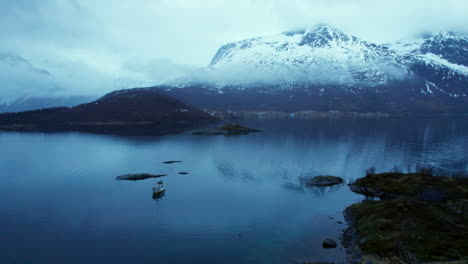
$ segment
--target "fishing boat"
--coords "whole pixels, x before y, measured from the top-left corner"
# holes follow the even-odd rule
[[[164,194],[165,190],[165,183],[161,180],[157,182],[156,186],[155,186],[151,189],[153,189],[153,196],[162,196]]]

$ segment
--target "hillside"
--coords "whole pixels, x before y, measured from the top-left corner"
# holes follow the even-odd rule
[[[125,134],[159,134],[181,129],[197,123],[215,120],[212,116],[200,110],[182,103],[178,100],[152,89],[142,89],[117,90],[93,102],[72,107],[63,107],[49,108],[25,112],[0,114],[0,128],[10,130],[40,131],[45,130],[73,130],[108,133]]]

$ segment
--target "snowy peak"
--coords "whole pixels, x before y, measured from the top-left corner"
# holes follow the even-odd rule
[[[302,38],[299,44],[300,46],[307,45],[314,47],[322,47],[328,45],[333,42],[347,42],[352,40],[356,41],[357,39],[356,37],[348,35],[336,28],[330,26],[322,25],[318,25],[310,30],[309,32],[304,33]]]
[[[210,65],[211,69],[225,75],[229,71],[240,78],[236,82],[280,82],[303,81],[319,83],[330,83],[352,85],[367,83],[371,85],[384,84],[391,79],[399,79],[404,75],[405,69],[398,63],[396,54],[387,47],[364,41],[354,36],[347,34],[336,28],[324,25],[318,25],[307,31],[294,31],[271,36],[253,38],[227,44],[221,47],[214,57]]]
[[[291,31],[276,35],[253,38],[227,44],[220,48],[210,64],[198,78],[189,79],[168,87],[160,87],[175,96],[191,104],[208,109],[223,109],[227,107],[239,110],[275,110],[299,111],[304,110],[403,113],[428,113],[461,112],[466,113],[468,100],[468,72],[467,59],[468,49],[466,36],[450,32],[442,32],[438,34],[426,36],[406,42],[399,42],[387,44],[377,44],[348,34],[338,29],[324,25],[319,25],[307,30]]]
[[[468,36],[465,34],[458,34],[454,32],[441,32],[432,36],[426,40],[421,44],[420,51],[423,54],[431,53],[437,55],[446,60],[452,63],[461,65],[468,66]]]
[[[225,62],[232,63],[241,63],[234,53],[239,50],[243,53],[249,53],[241,51],[251,49],[256,51],[259,56],[263,52],[267,52],[268,46],[273,47],[275,51],[279,52],[286,51],[299,46],[308,46],[312,48],[328,47],[345,44],[345,42],[355,41],[359,41],[359,39],[353,36],[347,34],[336,28],[325,25],[318,25],[308,30],[300,30],[287,32],[277,35],[253,38],[227,44],[222,46],[217,52],[211,61],[210,66],[214,66],[219,63],[224,64]],[[263,47],[266,49],[262,51],[258,49]]]
[[[432,68],[447,68],[457,74],[467,75],[468,69],[468,41],[466,35],[449,32],[442,32],[438,34],[426,36],[409,42],[400,42],[382,45],[366,41],[346,33],[336,28],[326,25],[318,25],[308,30],[302,30],[287,32],[277,35],[253,38],[227,44],[220,48],[211,62],[210,67],[213,71],[223,72],[224,76],[229,71],[236,73],[230,74],[239,76],[239,82],[252,79],[239,72],[238,68],[244,69],[249,75],[262,77],[256,78],[267,82],[290,81],[306,81],[318,83],[328,83],[352,85],[382,85],[391,80],[399,80],[415,77],[413,70],[415,64],[423,64],[428,65]],[[447,72],[449,78],[456,76]]]

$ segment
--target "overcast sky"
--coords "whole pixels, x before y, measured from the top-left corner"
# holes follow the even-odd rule
[[[134,0],[130,1],[104,0],[0,0],[0,52],[21,55],[37,67],[46,69],[59,79],[59,86],[75,85],[74,89],[95,90],[102,86],[111,86],[115,78],[131,83],[137,80],[158,82],[170,75],[192,67],[207,66],[218,48],[225,43],[251,37],[274,34],[293,29],[308,28],[317,23],[327,23],[364,39],[377,42],[393,41],[426,31],[436,32],[442,30],[468,31],[468,1],[464,0],[313,0]]]

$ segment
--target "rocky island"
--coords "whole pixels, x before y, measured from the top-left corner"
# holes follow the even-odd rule
[[[459,264],[468,262],[468,178],[462,178],[435,176],[424,173],[373,173],[350,184],[350,189],[355,192],[370,197],[377,197],[381,200],[366,200],[361,203],[355,204],[347,208],[344,213],[350,225],[348,229],[343,232],[342,243],[347,250],[349,263],[450,263]]]

